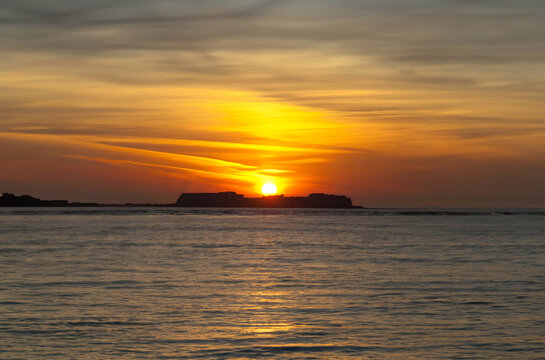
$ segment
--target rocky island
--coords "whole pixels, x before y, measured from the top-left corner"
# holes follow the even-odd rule
[[[351,199],[343,195],[332,195],[321,193],[316,193],[310,194],[306,197],[284,197],[283,195],[273,196],[266,196],[255,198],[246,198],[243,194],[227,191],[228,192],[210,193],[183,193],[176,202],[176,206],[185,207],[237,207],[260,208],[360,208],[362,207],[352,205]]]

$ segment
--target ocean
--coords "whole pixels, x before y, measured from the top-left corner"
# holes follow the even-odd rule
[[[545,359],[545,210],[441,210],[357,209],[351,210],[135,208],[0,208],[0,359]]]

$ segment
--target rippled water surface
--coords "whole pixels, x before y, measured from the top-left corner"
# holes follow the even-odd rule
[[[326,211],[322,210],[136,209],[111,208],[73,209],[0,209],[0,359],[10,359],[344,359],[545,359],[545,212],[533,211],[459,211],[455,212],[372,210]]]

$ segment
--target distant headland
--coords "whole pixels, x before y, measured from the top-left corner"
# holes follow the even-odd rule
[[[28,195],[17,196],[13,194],[7,193],[3,193],[0,199],[0,206],[9,207],[41,207],[39,206],[48,207],[62,207],[69,206],[69,202],[66,200],[41,200]]]
[[[111,207],[117,206],[126,207],[211,207],[266,208],[363,208],[360,206],[353,206],[350,198],[343,195],[332,195],[321,193],[314,193],[304,197],[284,197],[283,195],[273,196],[265,196],[254,198],[247,198],[242,194],[238,194],[235,192],[228,191],[216,193],[182,193],[174,204],[137,204],[133,203],[115,204],[105,204],[90,202],[70,202],[66,200],[43,200],[27,195],[17,196],[10,193],[3,193],[0,199],[0,207],[96,207],[100,206]]]
[[[0,207],[172,207],[176,204],[151,204],[147,203],[143,204],[133,203],[116,204],[89,202],[70,202],[66,200],[43,200],[27,195],[16,196],[16,195],[9,193],[3,193],[0,199]]]

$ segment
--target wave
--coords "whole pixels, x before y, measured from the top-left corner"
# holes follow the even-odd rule
[[[274,356],[286,356],[298,354],[307,356],[314,353],[328,354],[343,354],[348,356],[358,355],[366,352],[384,350],[379,346],[365,346],[347,345],[343,346],[331,345],[318,345],[297,344],[293,345],[259,346],[246,348],[229,350],[211,350],[194,353],[195,358],[210,358],[211,355],[215,358],[258,358]]]

